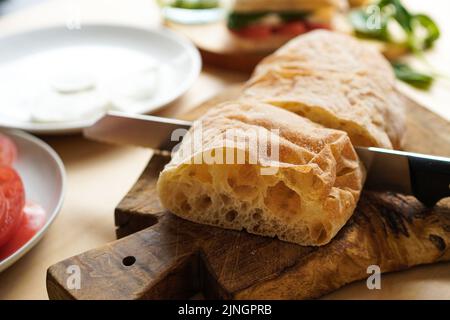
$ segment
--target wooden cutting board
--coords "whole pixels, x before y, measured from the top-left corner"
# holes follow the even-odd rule
[[[450,202],[445,199],[432,209],[424,208],[415,198],[391,193],[364,192],[353,217],[328,245],[321,247],[304,247],[269,238],[192,223],[179,218],[161,208],[155,189],[158,174],[169,159],[155,154],[137,182],[118,206],[115,213],[118,241],[65,260],[50,267],[47,273],[47,288],[50,299],[147,299],[188,298],[201,291],[207,298],[237,299],[242,298],[293,298],[292,289],[301,286],[305,288],[296,298],[309,298],[322,296],[348,283],[368,277],[366,268],[352,263],[351,252],[369,252],[375,248],[386,247],[386,239],[377,237],[374,228],[388,233],[394,241],[403,241],[410,250],[417,250],[419,239],[420,247],[433,255],[433,261],[450,259]],[[450,124],[446,121],[405,97],[408,107],[408,120],[405,150],[445,156],[450,156]],[[201,105],[184,117],[192,121],[216,103],[235,98],[242,88],[237,85]],[[377,255],[367,255],[366,265],[381,264],[383,272],[394,271],[411,267],[406,249],[406,256],[385,268]],[[310,279],[315,266],[319,268],[325,264],[333,267],[314,275],[316,290],[309,292],[310,284],[301,281]],[[80,269],[80,289],[70,287],[74,270],[73,266]],[[346,264],[352,275],[341,278],[336,275],[339,267]]]

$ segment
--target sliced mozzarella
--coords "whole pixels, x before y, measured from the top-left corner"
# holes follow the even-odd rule
[[[93,89],[95,86],[95,78],[91,74],[83,72],[62,72],[53,76],[50,80],[50,83],[53,89],[60,93],[74,93]]]
[[[271,26],[278,26],[284,23],[284,22],[279,15],[275,13],[271,13],[271,14],[266,15],[260,19],[254,24],[259,24]]]
[[[62,94],[51,92],[45,92],[38,98],[31,112],[31,120],[35,122],[57,122],[74,121],[91,118],[107,110],[109,106],[108,100],[97,90],[93,90],[74,94]]]
[[[149,108],[151,103],[152,103],[151,100],[138,100],[132,99],[125,97],[119,97],[111,100],[111,108],[114,110],[126,112],[136,113],[140,113],[144,110]]]
[[[137,106],[148,104],[150,100],[152,100],[157,87],[158,87],[158,79],[159,69],[155,67],[149,67],[138,71],[127,73],[113,79],[107,86],[107,91],[113,107],[114,109],[123,110],[136,110],[142,108]]]

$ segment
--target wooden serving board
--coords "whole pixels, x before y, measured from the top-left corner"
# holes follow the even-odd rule
[[[269,238],[192,223],[179,218],[161,208],[155,186],[159,173],[169,159],[155,154],[137,182],[118,206],[115,213],[118,241],[68,259],[50,267],[47,273],[47,288],[50,299],[154,299],[187,298],[201,291],[206,298],[238,299],[243,298],[315,298],[328,293],[350,282],[368,277],[366,268],[353,263],[351,252],[370,252],[375,248],[388,248],[387,239],[376,235],[375,229],[388,234],[392,241],[403,241],[411,252],[420,248],[433,256],[432,261],[424,260],[419,263],[425,263],[450,259],[450,202],[445,199],[432,209],[425,208],[414,198],[392,193],[364,192],[353,217],[328,245],[321,247],[304,247]],[[408,107],[408,117],[406,150],[450,157],[450,124],[446,121],[405,97]],[[238,85],[203,104],[184,117],[192,121],[216,103],[235,98],[242,88]],[[410,267],[407,249],[403,259],[396,258],[385,266],[377,254],[368,254],[365,265],[380,264],[383,272],[402,270]],[[68,267],[77,265],[81,272],[81,289],[68,289]],[[333,266],[314,276],[316,289],[310,292],[311,283],[302,283],[302,279],[311,279],[311,272],[324,265]],[[352,273],[344,278],[339,278],[337,271],[343,264]],[[291,292],[299,286],[305,289],[294,297]]]

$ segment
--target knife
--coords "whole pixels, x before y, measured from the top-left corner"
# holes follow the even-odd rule
[[[386,149],[371,147],[355,147],[356,151],[368,172],[364,188],[375,190],[392,191],[412,195],[426,205],[431,207],[443,198],[450,197],[450,158]],[[92,125],[83,131],[85,137],[97,141],[122,145],[134,145],[162,151],[169,151],[179,143],[182,136],[191,127],[192,122],[182,120],[146,115],[133,115],[112,111],[107,113]],[[175,133],[175,139],[169,138]]]

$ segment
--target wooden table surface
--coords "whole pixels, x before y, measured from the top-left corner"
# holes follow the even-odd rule
[[[43,137],[60,155],[66,167],[68,180],[66,199],[60,215],[41,242],[28,254],[6,271],[0,274],[0,299],[48,299],[45,284],[46,269],[51,265],[66,258],[115,240],[113,213],[115,207],[138,177],[151,156],[151,151],[132,147],[115,147],[88,141],[77,135],[58,137]],[[150,0],[51,0],[0,18],[0,36],[44,26],[64,24],[78,18],[82,25],[89,23],[110,23],[130,25],[148,28],[158,27],[160,20],[158,7]],[[432,266],[422,267],[400,273],[382,276],[382,290],[369,292],[364,283],[353,284],[328,297],[333,298],[359,297],[364,298],[388,298],[393,296],[404,298],[441,298],[450,299],[450,264],[441,264]],[[158,114],[172,116],[183,113],[232,84],[242,82],[248,77],[244,74],[232,73],[222,70],[204,67],[201,75],[189,92]],[[412,8],[429,12],[438,22],[443,30],[443,36],[435,50],[429,54],[430,62],[438,67],[439,71],[450,75],[450,22],[447,15],[450,11],[450,2],[446,0],[433,0],[429,1],[411,0],[407,3]],[[419,92],[406,88],[411,95],[444,117],[450,120],[450,80],[441,81],[428,93]]]

